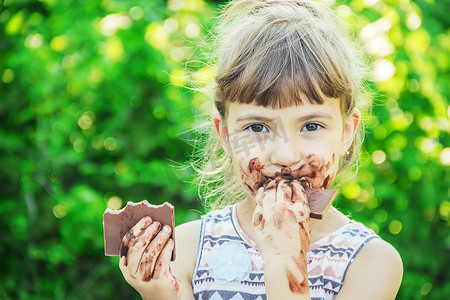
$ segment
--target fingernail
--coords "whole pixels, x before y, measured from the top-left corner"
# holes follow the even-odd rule
[[[152,225],[153,227],[158,228],[159,228],[161,224],[158,222],[153,222]]]
[[[163,227],[163,231],[167,233],[170,232],[170,227],[166,225]]]

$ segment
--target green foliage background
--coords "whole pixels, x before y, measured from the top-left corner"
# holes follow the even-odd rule
[[[0,9],[0,194],[0,299],[83,299],[140,298],[120,275],[117,259],[103,256],[102,215],[106,207],[121,208],[129,201],[147,199],[153,203],[170,202],[175,205],[177,224],[198,218],[203,211],[195,190],[188,182],[192,177],[192,170],[178,167],[192,151],[193,127],[202,97],[178,86],[186,84],[183,63],[196,57],[195,49],[212,25],[216,3],[199,0],[146,1],[100,0],[78,1],[62,0],[3,0]],[[366,118],[366,136],[359,175],[343,188],[336,206],[357,220],[364,222],[397,248],[403,258],[405,273],[398,299],[444,299],[450,296],[449,259],[450,127],[449,116],[450,60],[449,1],[369,0],[353,0],[335,5],[363,40],[374,62],[374,104],[371,117]],[[197,67],[198,80],[206,80],[211,73],[207,67]],[[358,14],[359,20],[349,15],[346,4]]]

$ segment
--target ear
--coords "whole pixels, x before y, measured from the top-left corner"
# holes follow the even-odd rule
[[[354,108],[352,112],[344,121],[343,133],[342,140],[342,146],[340,155],[345,156],[347,151],[350,149],[355,137],[361,118],[361,114],[359,110],[360,109]]]
[[[213,122],[215,130],[219,138],[220,143],[226,154],[230,157],[231,157],[231,149],[229,140],[228,131],[223,118],[218,111],[212,117]]]

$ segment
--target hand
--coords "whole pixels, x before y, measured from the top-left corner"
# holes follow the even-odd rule
[[[255,242],[263,257],[266,257],[279,254],[300,254],[302,251],[304,256],[308,250],[310,241],[310,224],[309,215],[310,213],[307,199],[302,186],[298,181],[282,180],[272,180],[264,188],[260,188],[255,197],[255,207],[253,215],[253,227],[256,236]]]
[[[255,233],[255,242],[265,262],[264,273],[266,284],[267,297],[274,299],[310,299],[309,291],[306,255],[310,241],[310,212],[308,202],[302,186],[297,180],[289,181],[282,179],[269,182],[264,188],[260,188],[255,197],[255,208],[253,216],[253,226]]]
[[[171,231],[171,226],[163,226],[157,221],[153,222],[151,218],[148,216],[143,218],[123,237],[122,244],[122,251],[119,266],[127,282],[137,290],[144,299],[180,299],[180,283],[172,274],[170,268],[170,262],[174,246],[173,240],[170,239]]]

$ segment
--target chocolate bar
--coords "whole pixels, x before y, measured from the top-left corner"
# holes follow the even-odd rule
[[[123,236],[141,219],[146,216],[150,216],[153,221],[157,221],[164,225],[169,225],[172,229],[171,237],[175,242],[174,233],[174,208],[170,203],[166,202],[161,205],[151,205],[146,199],[138,203],[128,202],[126,206],[119,210],[112,210],[108,208],[104,211],[103,218],[105,254],[107,256],[120,256],[122,241]],[[172,260],[175,260],[175,250],[172,255]]]
[[[309,187],[305,187],[305,192],[308,200],[310,211],[310,217],[317,219],[322,219],[324,214],[329,208],[336,197],[338,193],[338,189],[323,190],[319,190],[313,189]]]

